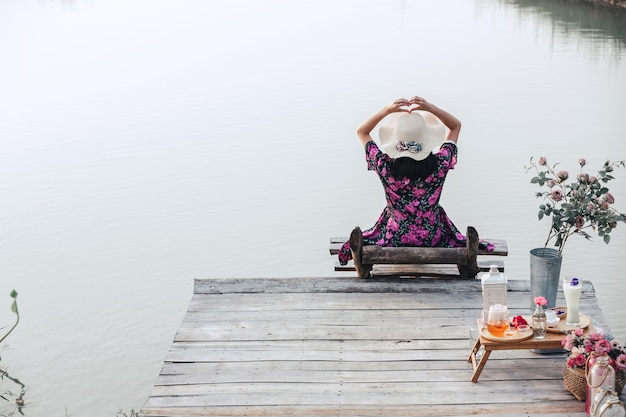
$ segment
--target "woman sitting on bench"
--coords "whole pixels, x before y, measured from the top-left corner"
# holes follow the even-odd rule
[[[399,99],[381,109],[364,122],[357,130],[357,135],[365,148],[368,170],[375,170],[383,184],[387,204],[374,226],[363,232],[363,244],[374,245],[392,247],[408,246],[429,247],[466,247],[466,238],[449,219],[439,201],[446,175],[456,165],[457,145],[461,123],[456,117],[419,97],[408,99]],[[345,265],[352,257],[349,240],[339,250],[338,257],[341,264]],[[388,120],[379,130],[381,151],[370,135],[372,130],[388,115]],[[479,247],[493,251],[493,244],[481,241]]]

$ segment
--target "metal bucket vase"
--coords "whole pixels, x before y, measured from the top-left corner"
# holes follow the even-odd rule
[[[530,251],[530,286],[531,292],[530,307],[533,311],[535,307],[534,298],[538,296],[544,296],[548,301],[546,308],[555,307],[562,261],[562,256],[558,254],[558,250],[550,248],[537,248]]]

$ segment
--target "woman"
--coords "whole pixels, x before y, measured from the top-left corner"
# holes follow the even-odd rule
[[[373,227],[363,232],[364,244],[384,246],[465,247],[466,240],[449,218],[438,202],[447,173],[456,165],[457,144],[461,123],[457,118],[422,98],[415,96],[409,100],[399,99],[375,113],[358,128],[357,135],[365,148],[368,170],[376,170],[384,188],[387,204],[381,215]],[[344,265],[352,258],[349,242],[345,242],[338,254],[340,263]],[[371,131],[388,115],[388,122],[380,128],[379,133],[382,151],[371,138]],[[481,247],[493,251],[493,245],[486,242],[480,242]]]

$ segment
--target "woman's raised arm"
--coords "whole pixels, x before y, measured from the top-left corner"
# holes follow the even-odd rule
[[[409,100],[409,104],[416,105],[416,109],[427,111],[433,114],[440,119],[443,124],[449,129],[446,140],[457,143],[461,127],[461,122],[455,116],[427,101],[421,97],[415,96]]]
[[[401,98],[395,100],[390,104],[384,107],[371,116],[358,127],[357,134],[363,146],[367,145],[367,142],[372,141],[371,132],[383,118],[392,113],[399,112],[409,112],[408,106],[410,105],[409,100]]]

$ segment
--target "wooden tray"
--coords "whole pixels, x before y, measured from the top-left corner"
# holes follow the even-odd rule
[[[532,337],[533,335],[532,329],[529,327],[528,331],[524,333],[520,333],[516,331],[513,336],[505,336],[501,337],[492,335],[486,328],[481,328],[481,336],[489,340],[499,342],[513,342],[526,340]]]
[[[552,325],[546,328],[547,332],[558,333],[566,333],[570,331],[574,330],[578,328],[584,329],[590,325],[590,319],[587,315],[579,314],[580,322],[580,326],[566,326],[566,319],[560,320],[559,322]]]

